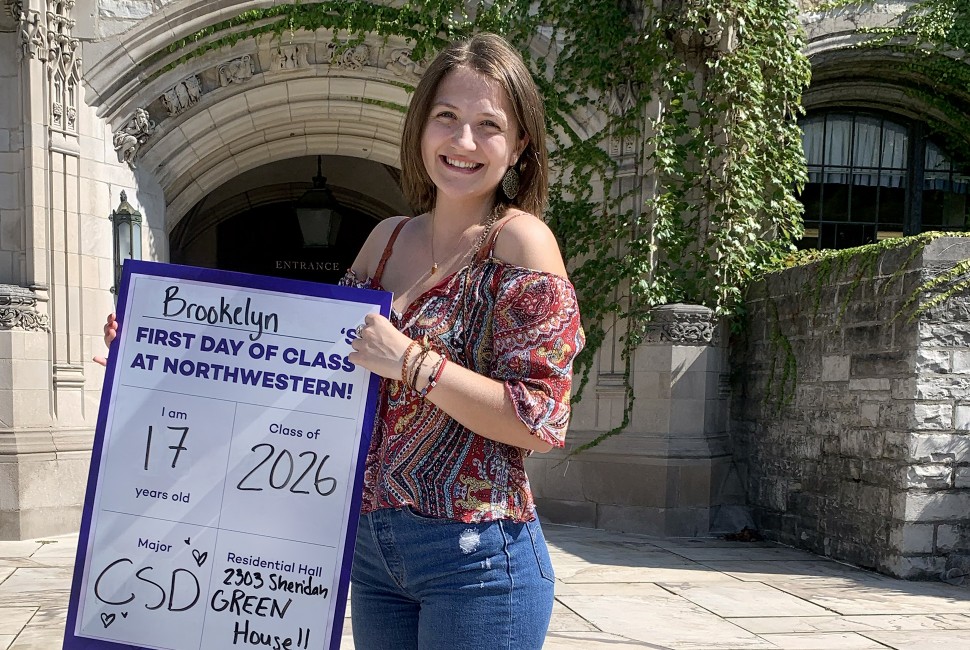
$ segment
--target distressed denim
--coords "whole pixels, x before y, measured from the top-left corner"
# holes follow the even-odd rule
[[[422,516],[408,508],[379,510],[360,516],[352,574],[351,609],[355,649],[364,650],[541,650],[551,616],[554,593],[554,573],[539,522],[518,523],[506,520],[475,524]]]

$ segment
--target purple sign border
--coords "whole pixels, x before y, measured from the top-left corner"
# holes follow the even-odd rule
[[[388,292],[348,287],[235,272],[129,259],[124,262],[119,294],[117,320],[123,324],[131,278],[134,274],[200,282],[298,295],[303,295],[377,305],[380,314],[390,317],[392,295]],[[94,499],[97,486],[108,412],[114,390],[115,367],[118,343],[117,339],[111,344],[94,440],[80,528],[63,646],[63,650],[147,650],[143,647],[75,635],[81,585],[89,540]],[[346,538],[337,592],[337,600],[332,628],[330,650],[338,650],[342,633],[358,520],[354,515],[361,508],[363,473],[375,417],[377,394],[380,378],[372,373],[368,386]]]

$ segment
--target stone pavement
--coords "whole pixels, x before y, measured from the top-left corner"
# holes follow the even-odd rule
[[[553,525],[544,526],[557,574],[556,603],[545,650],[602,648],[606,650],[747,650],[776,648],[798,650],[970,648],[970,589],[939,583],[915,583],[896,580],[782,546],[707,539],[664,539]],[[32,541],[0,543],[0,650],[53,650],[61,646],[77,536],[64,536]],[[353,649],[348,620],[342,650]]]

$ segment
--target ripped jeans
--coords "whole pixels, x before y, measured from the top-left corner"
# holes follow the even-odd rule
[[[541,650],[551,615],[554,593],[554,574],[539,522],[518,523],[505,520],[475,524],[421,516],[409,508],[377,510],[360,517],[352,574],[351,613],[355,650]]]

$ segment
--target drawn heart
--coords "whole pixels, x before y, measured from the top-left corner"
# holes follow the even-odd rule
[[[207,552],[200,552],[196,549],[193,549],[192,554],[196,562],[198,567],[202,567],[205,562],[206,562],[208,554]]]
[[[128,614],[128,612],[121,612],[121,614],[123,618],[127,618]]]
[[[101,613],[100,616],[104,627],[107,628],[113,623],[116,617],[115,613]]]
[[[190,538],[187,538],[183,541],[188,545],[190,544]]]

